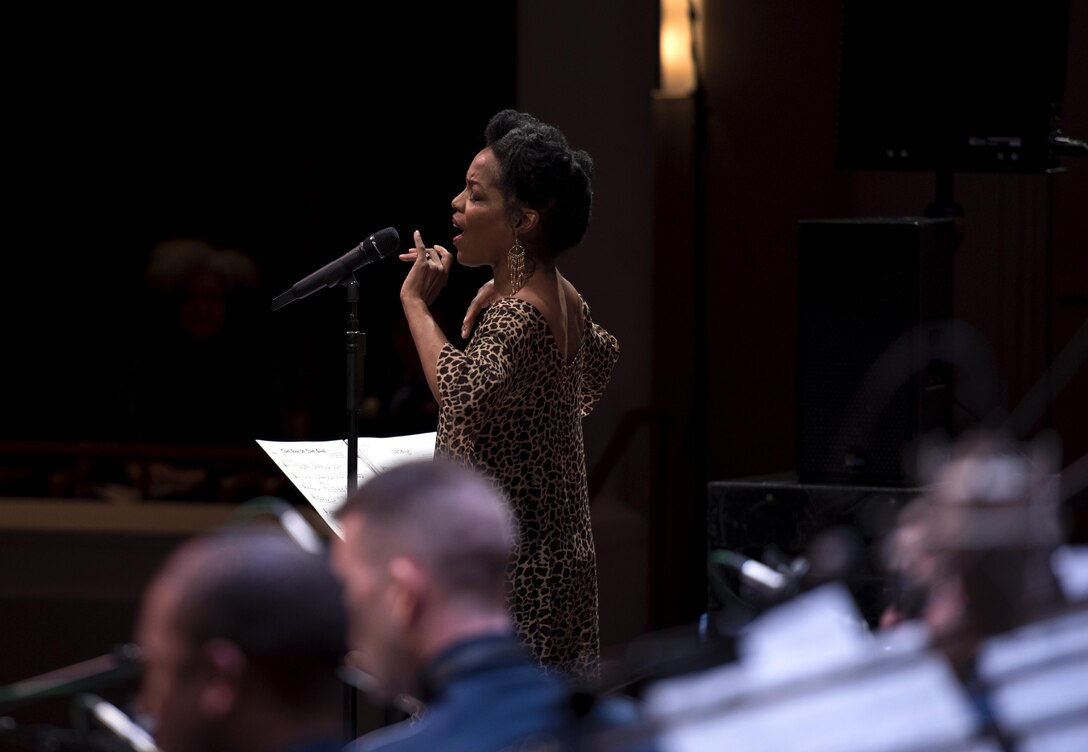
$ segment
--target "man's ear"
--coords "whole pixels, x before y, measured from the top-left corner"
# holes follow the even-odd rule
[[[207,681],[201,690],[198,702],[198,710],[205,718],[214,719],[221,718],[229,714],[238,703],[249,662],[239,647],[231,641],[221,638],[214,638],[201,647],[202,658],[207,668]]]
[[[392,558],[388,564],[390,609],[397,622],[405,626],[412,624],[418,619],[422,602],[428,586],[428,576],[425,570],[415,561],[407,557]]]

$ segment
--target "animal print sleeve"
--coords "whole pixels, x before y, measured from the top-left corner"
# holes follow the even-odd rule
[[[483,315],[467,348],[463,351],[448,343],[440,350],[437,366],[437,381],[440,398],[440,409],[459,440],[472,442],[482,424],[488,420],[494,407],[501,402],[510,385],[512,372],[512,336],[503,311],[489,310]]]
[[[585,343],[585,353],[583,365],[583,377],[581,411],[583,416],[588,415],[602,395],[610,379],[619,354],[619,344],[616,338],[599,325],[590,321],[586,334],[588,339]],[[589,315],[587,306],[587,320]]]

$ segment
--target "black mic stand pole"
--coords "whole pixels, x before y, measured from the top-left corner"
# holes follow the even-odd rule
[[[363,393],[363,364],[366,348],[366,334],[358,330],[359,284],[352,273],[341,284],[346,288],[349,307],[348,328],[346,335],[346,406],[348,417],[347,462],[347,496],[351,495],[358,487],[358,445],[360,405]],[[354,739],[357,734],[357,692],[355,688],[346,685],[344,713],[348,739]]]
[[[346,287],[350,310],[346,338],[347,372],[348,456],[347,496],[351,495],[358,487],[358,423],[363,392],[363,363],[366,347],[366,334],[358,331],[358,317],[359,285],[352,274],[341,284]],[[345,720],[348,725],[349,738],[354,739],[357,732],[358,689],[347,684],[347,694],[345,698]],[[400,708],[388,707],[384,713],[384,725],[389,725],[408,716]]]
[[[363,364],[366,348],[366,334],[358,330],[358,316],[359,286],[353,275],[349,275],[348,279],[342,284],[346,287],[349,306],[348,327],[346,334],[346,353],[347,357],[346,384],[348,423],[347,493],[349,496],[358,488],[358,424],[363,393]]]

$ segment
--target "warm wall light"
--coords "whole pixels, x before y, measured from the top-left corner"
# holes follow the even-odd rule
[[[672,95],[686,95],[694,91],[696,84],[696,71],[692,44],[693,34],[691,18],[691,0],[661,0],[659,52],[660,56],[661,92]]]

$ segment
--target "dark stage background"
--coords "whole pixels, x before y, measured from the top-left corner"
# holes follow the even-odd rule
[[[449,202],[459,190],[490,114],[514,103],[515,4],[494,2],[462,8],[401,4],[398,10],[362,10],[340,17],[262,15],[246,19],[173,17],[121,29],[103,18],[27,19],[17,33],[27,54],[7,93],[8,267],[4,282],[6,373],[0,439],[59,442],[110,441],[254,446],[253,438],[320,440],[346,436],[344,342],[348,311],[343,289],[324,290],[273,314],[268,305],[274,296],[383,227],[394,226],[407,247],[414,229],[452,249]],[[178,337],[176,297],[158,293],[145,283],[145,270],[154,246],[173,239],[192,239],[247,255],[256,266],[256,286],[227,293],[225,324],[214,346]],[[414,364],[405,343],[397,291],[406,269],[393,257],[359,271],[361,330],[367,333],[364,435],[433,429],[434,416],[421,408],[390,416],[388,401]],[[442,302],[456,339],[461,313],[487,272],[459,267]],[[47,476],[71,460],[58,456],[32,474],[12,471],[0,479],[0,492],[15,495],[46,493]],[[182,376],[171,367],[170,352],[189,361]]]
[[[0,497],[6,497],[8,521],[0,551],[3,598],[0,620],[0,685],[96,656],[132,636],[137,595],[166,552],[194,531],[225,523],[232,506],[269,490],[301,504],[299,496],[254,444],[254,438],[325,440],[346,436],[344,335],[348,309],[343,289],[322,290],[273,314],[271,298],[384,227],[396,227],[405,246],[417,227],[428,242],[451,245],[450,201],[461,187],[490,115],[515,103],[515,4],[490,1],[462,7],[409,3],[382,10],[370,3],[349,14],[261,14],[245,18],[166,12],[151,18],[13,16],[8,27],[18,65],[8,69],[4,93],[5,261],[2,275],[3,387],[0,414]],[[224,326],[211,345],[180,336],[176,297],[149,289],[144,275],[155,246],[179,238],[246,255],[257,270],[256,286],[228,293]],[[412,373],[414,353],[398,349],[399,287],[406,270],[394,256],[359,271],[361,330],[367,333],[364,435],[433,429],[433,415],[421,409],[390,419],[387,406],[402,376]],[[201,466],[214,468],[210,482],[159,488],[154,500],[184,500],[192,511],[136,503],[88,505],[63,500],[100,498],[111,484],[132,486],[132,461],[164,460],[183,472]],[[487,271],[455,268],[443,304],[457,334],[461,314]],[[67,723],[64,699],[19,711],[20,722]],[[219,477],[240,469],[246,473],[227,495]],[[128,686],[106,696],[127,699]],[[151,455],[132,449],[155,445]]]

